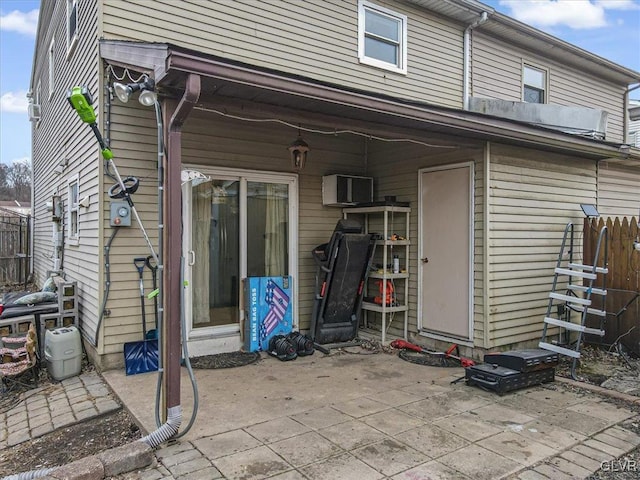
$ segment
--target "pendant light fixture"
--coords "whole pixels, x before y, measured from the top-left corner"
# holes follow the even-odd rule
[[[302,139],[301,134],[299,129],[297,138],[288,148],[291,158],[292,165],[294,169],[299,172],[302,171],[305,166],[310,149],[308,144]]]

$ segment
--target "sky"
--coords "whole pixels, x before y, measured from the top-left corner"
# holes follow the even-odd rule
[[[484,0],[483,2],[500,12],[623,66],[640,72],[640,0]],[[29,89],[39,4],[38,0],[0,0],[0,162],[8,164],[18,161],[29,161],[31,154],[30,136],[32,127],[28,120],[26,94]],[[632,98],[640,99],[640,88],[632,93]]]

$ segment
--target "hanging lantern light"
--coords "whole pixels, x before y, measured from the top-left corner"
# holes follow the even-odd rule
[[[295,170],[299,172],[303,169],[306,163],[307,157],[310,150],[309,145],[303,140],[299,130],[297,139],[288,147],[291,157],[292,165]]]

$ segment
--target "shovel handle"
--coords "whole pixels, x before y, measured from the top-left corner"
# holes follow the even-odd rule
[[[146,258],[144,257],[137,257],[133,259],[133,261],[134,265],[138,271],[138,272],[141,276],[146,263]]]
[[[145,265],[154,273],[154,275],[157,270],[157,265],[153,256],[149,255],[150,256],[147,256],[145,260]]]

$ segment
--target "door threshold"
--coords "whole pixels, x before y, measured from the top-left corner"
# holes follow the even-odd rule
[[[228,353],[240,351],[243,346],[239,335],[228,335],[230,336],[218,337],[207,337],[193,338],[189,339],[187,344],[188,348],[189,357],[195,357],[223,353]]]
[[[417,333],[421,336],[436,340],[443,341],[449,343],[454,343],[459,345],[473,348],[474,346],[473,340],[466,340],[435,333],[422,330]]]

